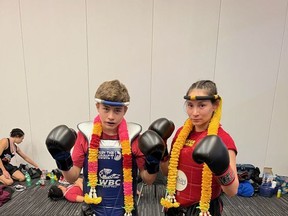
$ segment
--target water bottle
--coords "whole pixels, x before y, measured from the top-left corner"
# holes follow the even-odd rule
[[[277,198],[280,198],[281,196],[281,192],[282,192],[280,188],[277,190]]]
[[[43,186],[45,185],[46,175],[46,174],[45,170],[42,170],[42,173],[40,177],[40,185]]]
[[[53,184],[54,184],[55,180],[54,173],[52,171],[50,174],[50,183]]]
[[[31,178],[28,172],[26,170],[25,174],[26,184],[27,187],[29,187],[33,184],[31,182]]]

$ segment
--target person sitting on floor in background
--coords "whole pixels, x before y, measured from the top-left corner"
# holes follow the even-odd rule
[[[36,163],[21,150],[18,145],[23,141],[25,133],[20,129],[18,128],[14,128],[10,133],[10,137],[8,138],[2,138],[0,141],[0,158],[1,156],[0,165],[0,182],[1,182],[5,185],[12,185],[14,181],[13,180],[13,179],[19,181],[24,181],[25,177],[23,173],[19,170],[17,166],[14,166],[10,163],[12,158],[16,155],[16,153],[21,156],[24,160],[33,166],[37,169],[39,169],[38,164]]]
[[[82,202],[84,201],[83,190],[83,180],[82,178],[78,178],[75,182],[67,187],[66,187],[62,185],[52,185],[49,190],[48,193],[48,197],[55,201],[60,200],[58,199],[67,198],[65,199],[71,202]]]

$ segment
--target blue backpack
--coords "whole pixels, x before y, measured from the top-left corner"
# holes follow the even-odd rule
[[[254,188],[251,183],[247,180],[243,181],[239,183],[238,191],[237,195],[239,196],[246,197],[252,197],[254,194]]]

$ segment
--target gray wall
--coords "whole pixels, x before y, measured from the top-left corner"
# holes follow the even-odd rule
[[[287,131],[288,113],[288,25],[287,10],[288,0],[155,0],[0,0],[0,71],[1,75],[0,94],[1,99],[0,128],[0,137],[8,137],[11,129],[18,126],[26,132],[25,141],[19,146],[44,168],[51,169],[57,167],[45,147],[45,139],[52,128],[59,124],[65,124],[76,129],[79,122],[93,119],[96,114],[94,100],[94,94],[99,84],[106,80],[119,79],[128,87],[131,97],[131,103],[126,117],[128,121],[139,122],[145,130],[154,119],[161,117],[166,117],[174,121],[176,127],[180,127],[186,119],[183,97],[190,84],[200,79],[212,79],[217,83],[219,92],[224,101],[222,124],[235,140],[239,151],[236,163],[251,163],[261,168],[265,166],[272,167],[275,174],[288,175],[288,135]],[[21,163],[21,159],[17,156],[15,163]]]

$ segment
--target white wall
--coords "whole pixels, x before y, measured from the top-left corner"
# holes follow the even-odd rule
[[[0,116],[0,137],[8,137],[11,129],[15,127],[21,127],[26,132],[25,141],[19,146],[45,169],[51,169],[57,167],[45,147],[45,138],[54,126],[61,124],[66,124],[75,129],[79,122],[93,119],[95,115],[94,94],[99,84],[106,80],[119,79],[129,88],[131,99],[131,103],[126,117],[128,121],[139,122],[145,131],[151,122],[160,117],[166,117],[174,121],[176,127],[180,127],[186,118],[183,107],[184,101],[183,97],[190,85],[200,79],[212,79],[217,83],[219,92],[224,101],[222,125],[234,138],[238,148],[237,163],[251,163],[261,168],[265,166],[272,167],[275,174],[288,175],[288,136],[286,132],[288,117],[288,21],[287,10],[288,0],[216,0],[109,0],[0,0],[0,73],[1,77],[0,92],[1,107]],[[22,160],[18,157],[14,162],[19,164]]]

